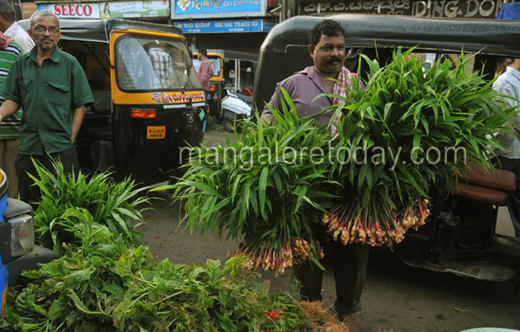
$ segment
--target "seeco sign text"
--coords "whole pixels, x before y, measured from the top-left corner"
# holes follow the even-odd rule
[[[58,4],[54,5],[54,12],[56,16],[61,17],[67,16],[76,17],[89,17],[92,15],[93,11],[92,7],[89,5],[80,5],[82,4],[76,5],[69,4],[67,5],[61,5]]]

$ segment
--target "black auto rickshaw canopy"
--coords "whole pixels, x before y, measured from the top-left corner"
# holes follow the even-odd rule
[[[277,83],[296,72],[313,64],[307,48],[309,44],[309,33],[318,22],[327,19],[338,20],[346,32],[346,44],[350,51],[350,56],[354,56],[360,51],[373,55],[377,54],[381,57],[400,46],[404,49],[415,47],[418,52],[453,53],[465,52],[470,53],[479,52],[480,63],[488,57],[501,56],[520,57],[520,20],[461,19],[421,18],[407,16],[344,14],[328,16],[296,16],[275,26],[267,36],[260,49],[259,63],[255,80],[254,103],[260,110],[273,94]]]
[[[60,26],[60,30],[62,34],[61,39],[70,40],[78,40],[109,43],[111,34],[114,31],[128,30],[131,29],[157,32],[172,33],[183,37],[183,33],[181,29],[172,25],[160,24],[138,21],[127,20],[123,19],[111,18],[109,19],[59,19]],[[29,19],[18,21],[18,24],[26,31],[29,27]]]

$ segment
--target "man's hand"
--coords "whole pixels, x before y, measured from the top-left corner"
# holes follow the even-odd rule
[[[10,100],[6,100],[0,107],[0,122],[2,122],[3,118],[15,113],[20,107],[20,105]]]
[[[272,125],[274,124],[275,116],[269,113],[264,113],[261,117],[261,123],[264,124]]]
[[[76,109],[75,109],[73,117],[72,128],[72,132],[71,141],[74,143],[82,123],[84,116],[86,112],[86,109],[84,105],[81,105],[81,106]]]

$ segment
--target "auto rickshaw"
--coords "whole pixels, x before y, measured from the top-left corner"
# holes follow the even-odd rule
[[[473,173],[464,183],[459,182],[460,192],[446,199],[438,195],[432,195],[429,217],[425,226],[407,232],[402,243],[393,246],[393,250],[401,260],[412,266],[483,280],[515,282],[516,287],[520,285],[520,239],[496,233],[498,206],[505,206],[508,195],[516,188],[516,178],[512,172],[500,172],[501,176],[490,177],[482,171]],[[391,60],[392,51],[401,46],[403,51],[413,48],[415,53],[421,55],[424,65],[439,58],[451,59],[455,63],[462,50],[467,55],[476,54],[469,66],[469,72],[476,71],[483,72],[490,80],[494,78],[496,56],[520,58],[520,44],[513,42],[520,39],[520,20],[496,20],[421,18],[401,16],[355,15],[345,14],[326,17],[338,21],[346,31],[347,54],[345,64],[352,71],[357,72],[361,53],[384,64]],[[276,25],[267,36],[260,49],[259,64],[256,75],[254,97],[254,105],[260,113],[275,91],[276,84],[296,72],[314,63],[308,53],[309,33],[313,27],[325,17],[297,16]],[[363,62],[361,66],[361,76],[366,80],[367,64]],[[442,206],[451,206],[450,211],[444,210]]]
[[[192,63],[190,54],[181,30],[173,26],[120,19],[86,20],[60,19],[61,40],[58,46],[63,50],[75,56],[84,69],[96,101],[88,109],[76,141],[81,169],[87,171],[104,171],[111,169],[119,180],[130,174],[139,184],[148,185],[168,180],[171,176],[180,175],[178,170],[188,152],[186,147],[199,145],[203,139],[208,111],[205,95]],[[19,23],[26,30],[29,26],[29,20],[24,20]]]

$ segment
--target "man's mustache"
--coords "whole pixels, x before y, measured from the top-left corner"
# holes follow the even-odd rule
[[[332,57],[328,59],[327,62],[328,63],[336,62],[340,62],[343,60],[339,57]]]

